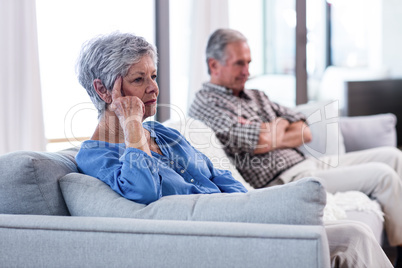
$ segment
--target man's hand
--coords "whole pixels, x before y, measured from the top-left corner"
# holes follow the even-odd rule
[[[259,139],[256,149],[254,150],[254,154],[261,154],[269,152],[277,149],[286,148],[295,148],[299,146],[304,142],[309,142],[311,139],[311,134],[306,124],[302,121],[291,123],[287,120],[278,116],[274,121],[270,122],[266,122],[261,124]]]
[[[266,153],[273,150],[277,149],[280,147],[285,136],[286,130],[289,125],[289,123],[286,119],[278,117],[274,121],[270,122],[265,122],[261,124],[260,131],[259,140],[256,149],[254,150],[254,154],[259,154]]]
[[[282,145],[282,142],[284,139],[286,131],[290,124],[288,120],[284,119],[285,118],[278,117],[272,122],[271,123],[271,127],[273,131],[272,140],[272,149],[276,149]]]

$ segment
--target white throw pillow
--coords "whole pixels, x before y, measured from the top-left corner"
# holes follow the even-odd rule
[[[178,130],[192,145],[195,148],[207,156],[212,162],[215,168],[221,169],[228,170],[232,173],[233,177],[240,182],[249,190],[253,189],[250,184],[245,181],[224,151],[222,143],[218,140],[215,134],[212,129],[207,126],[202,122],[193,118],[187,117],[186,119],[178,120],[169,120],[163,123],[167,127],[169,127]]]
[[[308,156],[319,158],[328,155],[337,155],[345,153],[345,147],[343,137],[340,129],[339,116],[339,105],[338,101],[325,101],[300,105],[294,108],[295,111],[303,113],[307,118],[307,122],[312,133],[312,142],[301,145],[299,149]]]

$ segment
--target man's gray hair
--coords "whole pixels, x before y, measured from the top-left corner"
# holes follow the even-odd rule
[[[208,68],[208,74],[210,74],[210,69],[208,63],[209,59],[212,58],[218,60],[222,64],[224,64],[226,60],[225,55],[225,50],[226,46],[230,43],[239,42],[247,42],[246,38],[243,34],[238,31],[231,29],[218,29],[210,35],[207,45],[206,50],[206,60]]]
[[[126,76],[131,65],[139,62],[143,56],[147,55],[152,58],[156,68],[158,60],[156,48],[142,37],[127,33],[114,32],[110,34],[97,36],[83,44],[76,66],[76,70],[80,84],[85,88],[97,110],[99,116],[103,113],[106,107],[106,103],[102,100],[96,92],[92,82],[96,79],[100,79],[107,90],[112,90],[115,80],[120,76]]]

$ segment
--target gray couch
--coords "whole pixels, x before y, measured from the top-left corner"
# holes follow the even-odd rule
[[[147,206],[136,204],[117,195],[98,179],[77,173],[73,158],[74,150],[55,153],[25,152],[11,153],[0,157],[0,197],[0,267],[247,267],[303,267],[329,267],[329,259],[326,236],[322,223],[322,211],[325,204],[325,192],[319,182],[313,179],[307,179],[289,187],[265,189],[269,192],[262,195],[222,194],[166,197]],[[300,202],[296,206],[300,212],[305,209],[308,214],[290,215],[286,212],[281,215],[267,208],[261,217],[252,218],[252,209],[256,210],[260,202],[268,203],[281,197],[284,192],[286,196],[296,195]],[[288,202],[287,207],[294,206]]]
[[[323,212],[326,200],[326,193],[318,179],[306,178],[294,183],[260,190],[252,190],[246,194],[224,194],[177,196],[165,197],[147,206],[128,201],[117,194],[97,179],[78,173],[74,158],[77,148],[53,153],[21,151],[0,156],[0,267],[268,267],[330,267],[327,239],[323,225]],[[223,161],[220,144],[212,140],[211,132],[203,130],[204,136],[200,138],[199,124],[196,128],[186,124],[184,131],[179,124],[175,126],[184,133],[194,146],[207,153],[212,152],[208,157],[221,160],[213,162],[218,166],[236,172],[228,161]]]

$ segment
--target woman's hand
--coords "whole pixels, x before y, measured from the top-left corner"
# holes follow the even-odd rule
[[[125,96],[122,90],[122,77],[118,77],[115,82],[112,91],[112,102],[110,106],[111,111],[113,111],[119,119],[120,125],[123,130],[125,143],[127,147],[137,148],[145,152],[150,155],[151,154],[147,140],[142,124],[143,119],[145,111],[145,105],[138,97],[134,96]]]
[[[142,122],[145,111],[145,106],[143,102],[139,98],[135,96],[123,96],[122,89],[122,77],[118,77],[115,82],[113,87],[112,94],[112,99],[111,108],[115,113],[118,117],[121,123],[128,120],[133,120],[137,121]]]

